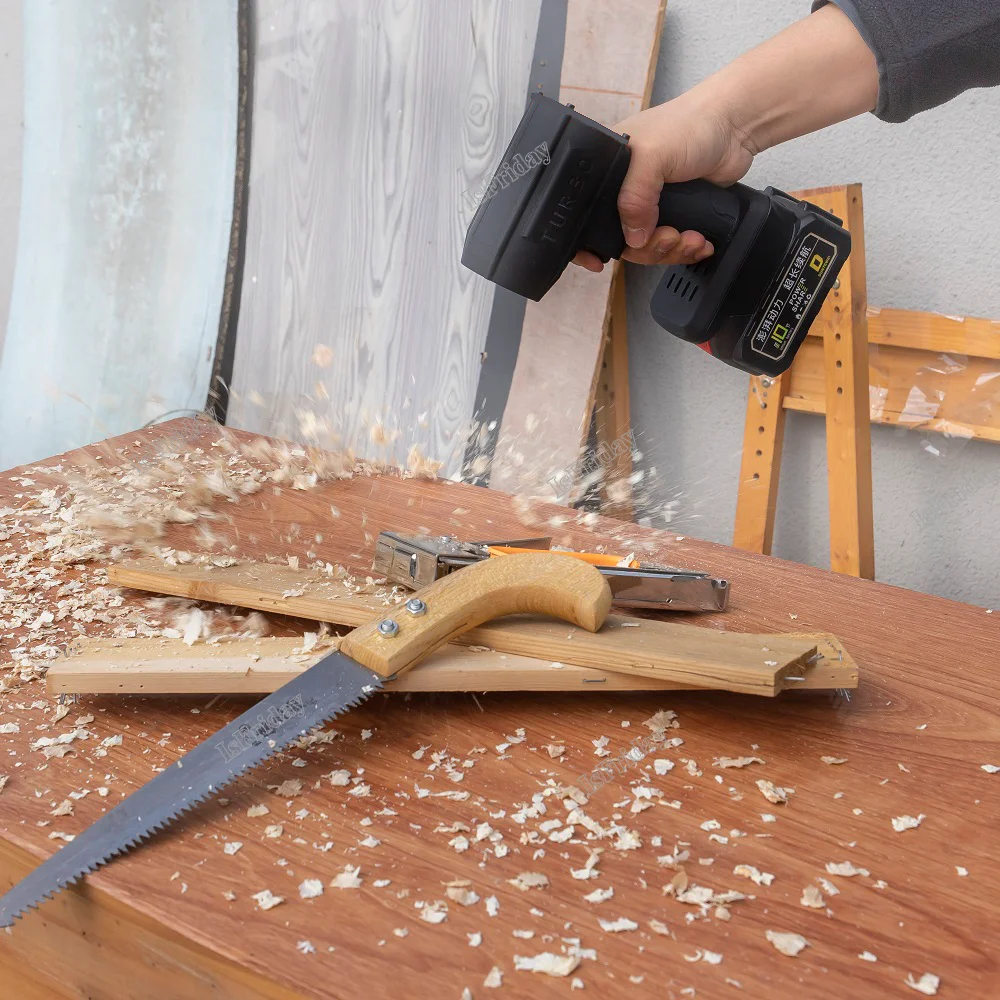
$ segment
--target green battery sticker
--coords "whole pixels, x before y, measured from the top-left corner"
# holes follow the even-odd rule
[[[837,250],[833,243],[810,232],[802,240],[787,270],[750,341],[751,350],[773,360],[780,360],[794,341],[800,325],[837,256]]]

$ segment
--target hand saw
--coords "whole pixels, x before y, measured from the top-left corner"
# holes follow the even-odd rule
[[[492,618],[519,613],[544,613],[597,632],[612,604],[608,584],[594,567],[573,559],[534,552],[480,562],[461,573],[440,578],[382,618],[354,630],[341,640],[339,652],[334,652],[254,706],[149,781],[0,897],[0,927],[9,926],[22,913],[144,840],[293,741],[359,703],[382,687],[382,681],[401,673],[453,637]]]

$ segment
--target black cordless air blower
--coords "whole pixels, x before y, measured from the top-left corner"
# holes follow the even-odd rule
[[[659,225],[700,232],[716,247],[713,256],[696,264],[667,267],[651,301],[651,315],[667,332],[699,345],[721,361],[754,374],[778,375],[787,369],[851,251],[850,236],[834,215],[768,186],[763,192],[738,184],[724,188],[702,180],[665,185],[659,201]],[[469,268],[513,292],[537,301],[549,290],[578,251],[587,250],[606,262],[626,249],[616,200],[630,161],[628,139],[552,99],[535,94],[469,227],[461,261]]]

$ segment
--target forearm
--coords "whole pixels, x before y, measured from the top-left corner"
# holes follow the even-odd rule
[[[751,155],[777,144],[872,110],[878,101],[879,73],[875,56],[848,17],[835,6],[826,6],[797,22],[773,38],[757,46],[691,90],[687,96],[725,118]]]

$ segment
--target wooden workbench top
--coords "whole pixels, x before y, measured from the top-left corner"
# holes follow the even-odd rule
[[[696,623],[742,631],[828,631],[839,635],[860,666],[862,684],[849,700],[832,694],[765,699],[719,694],[430,695],[378,696],[335,722],[336,738],[277,757],[153,840],[33,912],[0,937],[0,975],[16,997],[377,997],[566,996],[578,976],[590,995],[831,998],[917,995],[904,982],[933,973],[940,997],[988,997],[1000,989],[993,934],[1000,926],[1000,881],[994,847],[1000,822],[1000,776],[981,767],[1000,763],[997,697],[1000,621],[985,610],[677,536],[543,506],[530,511],[506,495],[451,483],[405,480],[393,474],[293,483],[280,473],[245,495],[216,481],[213,521],[170,525],[159,543],[195,552],[208,527],[219,551],[241,558],[320,559],[366,573],[379,529],[458,534],[471,539],[549,533],[568,545],[631,550],[730,579],[731,610]],[[18,685],[12,670],[0,703],[0,889],[5,890],[69,836],[247,707],[240,699],[82,698],[60,720],[37,679]],[[156,454],[172,454],[178,480],[203,463],[231,464],[233,435],[196,421],[177,421],[53,460],[54,474],[25,469],[0,476],[0,589],[9,589],[0,622],[0,661],[17,652],[24,677],[47,649],[75,633],[106,634],[141,615],[158,620],[141,594],[101,594],[93,612],[71,610],[100,584],[102,563],[49,563],[50,523],[68,486],[115,481],[126,494],[152,482]],[[659,775],[648,758],[593,794],[575,817],[551,790],[622,754],[658,710],[677,712],[679,744],[657,754],[675,766]],[[678,871],[657,860],[684,851],[688,884],[745,893],[722,913],[663,893]],[[515,970],[515,956],[566,955],[576,941],[584,956],[567,979]],[[765,932],[799,932],[810,944],[794,958],[778,953]],[[84,728],[66,756],[47,756],[32,743]],[[448,896],[445,883],[465,879],[480,901],[467,906]],[[758,778],[789,790],[787,804],[771,804],[758,789]],[[521,890],[510,882],[526,871],[548,876],[548,886]],[[330,887],[347,865],[360,867],[358,889]],[[574,878],[594,848],[602,848],[595,879]],[[751,755],[766,762],[721,770],[714,760]],[[266,889],[285,900],[265,912],[251,897]],[[821,891],[825,909],[799,904],[809,884]],[[308,879],[323,883],[323,895],[302,900],[298,887]],[[825,866],[849,861],[864,873],[844,878]],[[891,820],[923,815],[918,827],[897,832]],[[495,966],[503,973],[499,990],[482,985]],[[615,890],[603,903],[583,900],[596,888]],[[742,864],[758,869],[757,883],[733,871]],[[432,918],[437,899],[448,903],[444,922]],[[603,736],[613,757],[594,755]],[[25,611],[10,615],[12,593]]]

